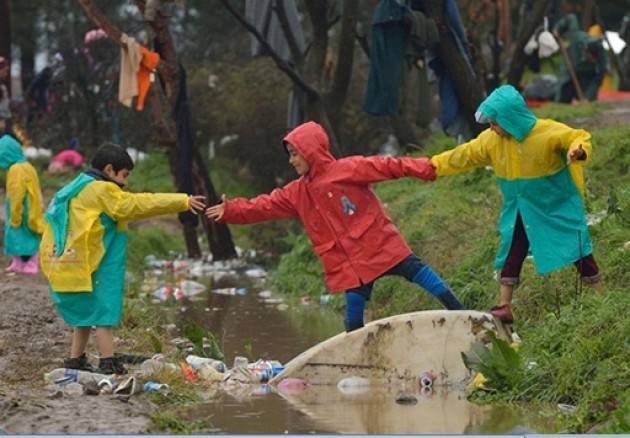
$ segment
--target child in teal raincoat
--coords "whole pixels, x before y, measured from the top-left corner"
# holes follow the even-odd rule
[[[0,168],[7,169],[6,178],[6,198],[4,204],[4,254],[12,257],[11,264],[6,268],[6,272],[16,272],[30,274],[38,274],[38,268],[37,253],[43,228],[43,211],[41,190],[37,173],[34,167],[25,158],[21,144],[10,135],[3,135],[0,139]]]
[[[483,166],[492,166],[504,199],[499,221],[501,242],[494,266],[501,271],[500,304],[491,310],[493,314],[508,323],[512,322],[511,302],[514,287],[518,284],[522,265],[526,256],[531,252],[538,274],[544,275],[573,263],[577,268],[584,282],[598,288],[601,276],[592,254],[592,245],[586,221],[583,202],[584,188],[583,168],[592,158],[591,136],[587,131],[573,128],[550,119],[538,119],[527,107],[524,100],[514,87],[507,85],[496,88],[479,106],[476,116],[478,122],[491,124],[478,137],[453,149],[431,157],[438,176],[454,175]]]

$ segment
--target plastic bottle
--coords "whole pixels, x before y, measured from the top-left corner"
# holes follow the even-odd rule
[[[154,392],[167,393],[169,390],[169,385],[150,381],[144,384],[143,388],[144,392]]]
[[[248,364],[249,362],[247,358],[240,356],[236,356],[234,359],[233,368],[248,368]]]
[[[62,368],[58,368],[44,375],[45,382],[63,385],[75,382],[81,384],[85,384],[89,382],[93,382],[96,384],[103,379],[109,378],[107,375],[72,369]]]
[[[329,304],[333,297],[331,294],[325,294],[320,296],[320,304],[323,305]]]
[[[205,366],[210,365],[218,371],[222,373],[226,372],[226,368],[225,364],[221,361],[210,358],[206,358],[193,355],[189,355],[186,357],[186,361],[194,370],[198,370]]]

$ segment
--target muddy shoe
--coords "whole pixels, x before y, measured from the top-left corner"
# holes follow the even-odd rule
[[[76,358],[68,358],[64,359],[64,368],[73,369],[91,372],[95,371],[94,367],[90,364],[85,353],[83,353],[80,357]]]
[[[509,303],[504,305],[496,306],[491,309],[490,312],[492,315],[500,320],[505,324],[512,324],[514,319],[513,320],[513,315]]]
[[[107,375],[116,374],[127,374],[127,370],[121,362],[117,358],[113,357],[107,358],[101,358],[99,361],[99,366],[96,372]]]

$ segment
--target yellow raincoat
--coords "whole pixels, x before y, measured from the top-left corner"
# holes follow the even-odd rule
[[[453,175],[484,166],[492,166],[504,199],[499,221],[499,230],[502,238],[495,262],[495,268],[502,269],[511,245],[517,214],[521,216],[538,273],[544,275],[592,254],[592,245],[586,221],[582,197],[584,193],[583,168],[592,158],[591,136],[587,131],[573,128],[552,120],[536,118],[527,108],[521,95],[512,86],[502,86],[495,90],[480,106],[478,111],[484,116],[494,121],[511,135],[506,139],[489,129],[485,130],[476,138],[455,148],[432,157],[432,162],[438,176]],[[567,166],[566,153],[581,146],[587,155],[587,159]]]
[[[42,195],[37,173],[35,169],[25,158],[20,144],[12,137],[4,134],[0,140],[0,168],[8,169],[6,177],[5,222],[4,249],[5,255],[16,256],[32,256],[37,252],[44,227]]]
[[[49,281],[54,302],[65,321],[72,326],[114,326],[119,324],[122,312],[127,242],[127,222],[160,215],[185,211],[189,208],[188,196],[184,194],[136,194],[123,191],[119,186],[110,181],[96,179],[93,173],[88,172],[82,174],[56,194],[46,214],[46,225],[40,249],[42,271]]]

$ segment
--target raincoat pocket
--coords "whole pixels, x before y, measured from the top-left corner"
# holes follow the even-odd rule
[[[356,239],[360,238],[372,227],[377,218],[371,215],[366,215],[359,220],[355,223],[349,226],[350,229],[349,234],[351,238]]]
[[[328,273],[335,272],[341,269],[345,259],[342,252],[336,247],[336,242],[333,240],[316,246],[312,249],[320,259],[324,267],[325,272]]]

